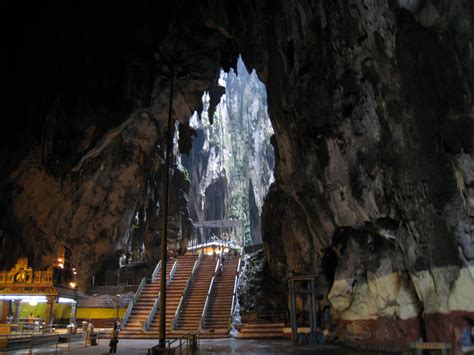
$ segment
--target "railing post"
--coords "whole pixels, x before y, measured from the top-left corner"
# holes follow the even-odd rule
[[[206,298],[206,299],[201,316],[198,329],[200,331],[204,326],[207,309],[210,301],[210,296],[213,289],[217,271],[220,267],[222,267],[221,263],[221,259],[220,257],[217,261],[216,266],[214,271],[214,275],[211,280],[211,281]]]
[[[236,295],[239,277],[241,265],[241,259],[239,255],[239,260],[237,269],[234,282],[233,296],[232,297],[231,310],[229,326],[230,329],[232,321],[235,308],[235,304],[237,297],[237,295]]]
[[[157,276],[161,269],[161,259],[157,264],[157,265],[154,270],[152,274],[152,282],[154,282],[155,281]]]
[[[122,330],[124,328],[132,311],[134,306],[142,291],[146,283],[146,277],[144,277],[141,282],[135,294],[132,298],[132,300],[129,304],[120,324]]]
[[[179,318],[184,301],[189,291],[190,286],[192,282],[192,280],[199,266],[201,260],[202,254],[200,254],[195,263],[190,276],[188,279],[182,295],[179,302],[177,309],[171,322],[171,329],[172,331],[178,326]]]

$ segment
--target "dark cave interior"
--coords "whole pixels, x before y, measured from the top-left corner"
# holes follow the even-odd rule
[[[333,331],[341,338],[361,335],[370,344],[394,343],[407,344],[421,337],[431,341],[449,341],[458,349],[457,331],[474,320],[474,106],[474,6],[469,0],[387,1],[340,0],[216,1],[173,1],[121,3],[61,2],[56,0],[29,4],[5,0],[0,6],[6,55],[2,56],[3,86],[8,98],[1,108],[3,118],[0,139],[0,268],[9,270],[22,255],[36,268],[48,268],[60,243],[72,249],[72,263],[80,268],[79,285],[89,285],[92,275],[120,253],[120,247],[136,234],[148,261],[158,261],[164,168],[164,144],[172,65],[176,83],[173,95],[173,119],[179,123],[179,153],[187,153],[201,144],[202,137],[188,126],[192,115],[203,110],[202,94],[208,91],[210,123],[224,90],[218,86],[219,71],[236,70],[240,54],[249,73],[254,70],[267,89],[268,113],[274,133],[270,140],[275,152],[274,180],[263,203],[260,223],[264,253],[248,260],[256,277],[248,287],[259,309],[272,310],[285,304],[286,277],[297,263],[319,278],[317,292],[321,309],[330,309]],[[192,231],[188,196],[191,186],[187,170],[172,168],[168,243],[183,251]]]

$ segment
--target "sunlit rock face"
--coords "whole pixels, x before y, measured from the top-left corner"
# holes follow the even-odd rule
[[[110,252],[127,233],[127,225],[136,211],[130,205],[148,195],[150,181],[138,161],[146,161],[160,171],[169,95],[171,62],[177,62],[173,116],[185,126],[194,111],[201,111],[203,92],[210,90],[212,107],[218,103],[220,91],[214,89],[220,69],[235,66],[239,51],[247,65],[255,69],[267,88],[269,114],[275,133],[275,181],[264,203],[262,225],[270,271],[284,283],[286,273],[298,262],[304,262],[310,271],[321,275],[318,283],[322,301],[331,307],[336,332],[379,344],[394,343],[402,347],[415,338],[455,341],[455,330],[474,318],[473,299],[474,219],[473,103],[473,8],[470,0],[440,1],[248,1],[188,2],[186,10],[139,7],[124,9],[118,23],[106,24],[104,39],[95,26],[80,34],[68,25],[63,31],[71,36],[56,36],[44,49],[37,44],[67,23],[54,23],[47,31],[30,27],[14,56],[21,63],[8,74],[15,99],[8,104],[11,129],[2,130],[1,153],[2,232],[2,263],[23,252],[18,240],[24,240],[28,254],[42,260],[41,248],[50,254],[60,240],[73,237],[77,264],[87,265]],[[97,208],[107,213],[95,213],[94,189],[107,198]],[[159,205],[155,194],[145,216],[156,215]],[[39,167],[28,163],[42,154],[50,159]],[[171,13],[179,14],[180,21],[168,28]],[[112,153],[119,141],[132,148]],[[97,237],[98,224],[106,221],[102,238]],[[179,137],[189,143],[192,131]],[[79,232],[90,229],[90,239]],[[107,174],[100,173],[102,163]]]
[[[244,227],[239,233],[244,235],[234,236],[240,244],[261,244],[261,231],[260,218],[264,198],[273,180],[274,151],[270,141],[273,131],[267,111],[267,97],[264,85],[259,80],[254,70],[249,74],[242,60],[238,59],[236,71],[232,70],[228,73],[221,72],[218,82],[220,87],[225,91],[211,119],[207,111],[211,100],[208,94],[203,95],[203,113],[194,114],[190,124],[196,135],[191,152],[182,156],[183,165],[188,169],[192,185],[190,196],[190,215],[197,221],[230,218],[243,221]],[[203,237],[207,238],[212,231],[208,230]],[[220,229],[212,232],[220,234]]]

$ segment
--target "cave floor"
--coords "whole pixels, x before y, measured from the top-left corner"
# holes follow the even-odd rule
[[[234,338],[228,338],[226,339],[208,339],[200,341],[200,350],[195,354],[316,354],[320,355],[331,354],[354,354],[358,355],[367,354],[397,354],[393,352],[389,353],[382,352],[360,351],[335,345],[294,346],[289,340],[276,340],[266,339],[252,340],[248,339],[244,340],[238,340]],[[156,340],[137,340],[123,339],[118,342],[117,353],[126,354],[146,354],[148,349],[157,344]],[[69,351],[63,348],[59,348],[57,354],[105,354],[109,351],[108,340],[101,339],[98,346],[84,348],[82,342],[72,345]],[[41,349],[33,349],[33,354],[55,354],[55,349],[39,348]],[[28,354],[28,350],[23,351],[9,352],[9,354]]]

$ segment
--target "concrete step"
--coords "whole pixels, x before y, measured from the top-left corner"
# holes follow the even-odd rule
[[[282,328],[286,325],[282,322],[266,323],[255,323],[251,322],[253,323],[246,323],[244,327],[241,329],[260,329],[267,328],[265,329],[272,328]]]
[[[223,317],[221,318],[215,318],[209,319],[211,318],[206,318],[205,323],[208,324],[214,323],[216,322],[220,322],[229,323],[231,319],[231,317]]]
[[[278,331],[277,333],[273,333],[257,334],[245,334],[239,333],[237,336],[237,338],[246,339],[256,339],[275,338],[282,338],[283,336],[283,332],[279,333]]]

